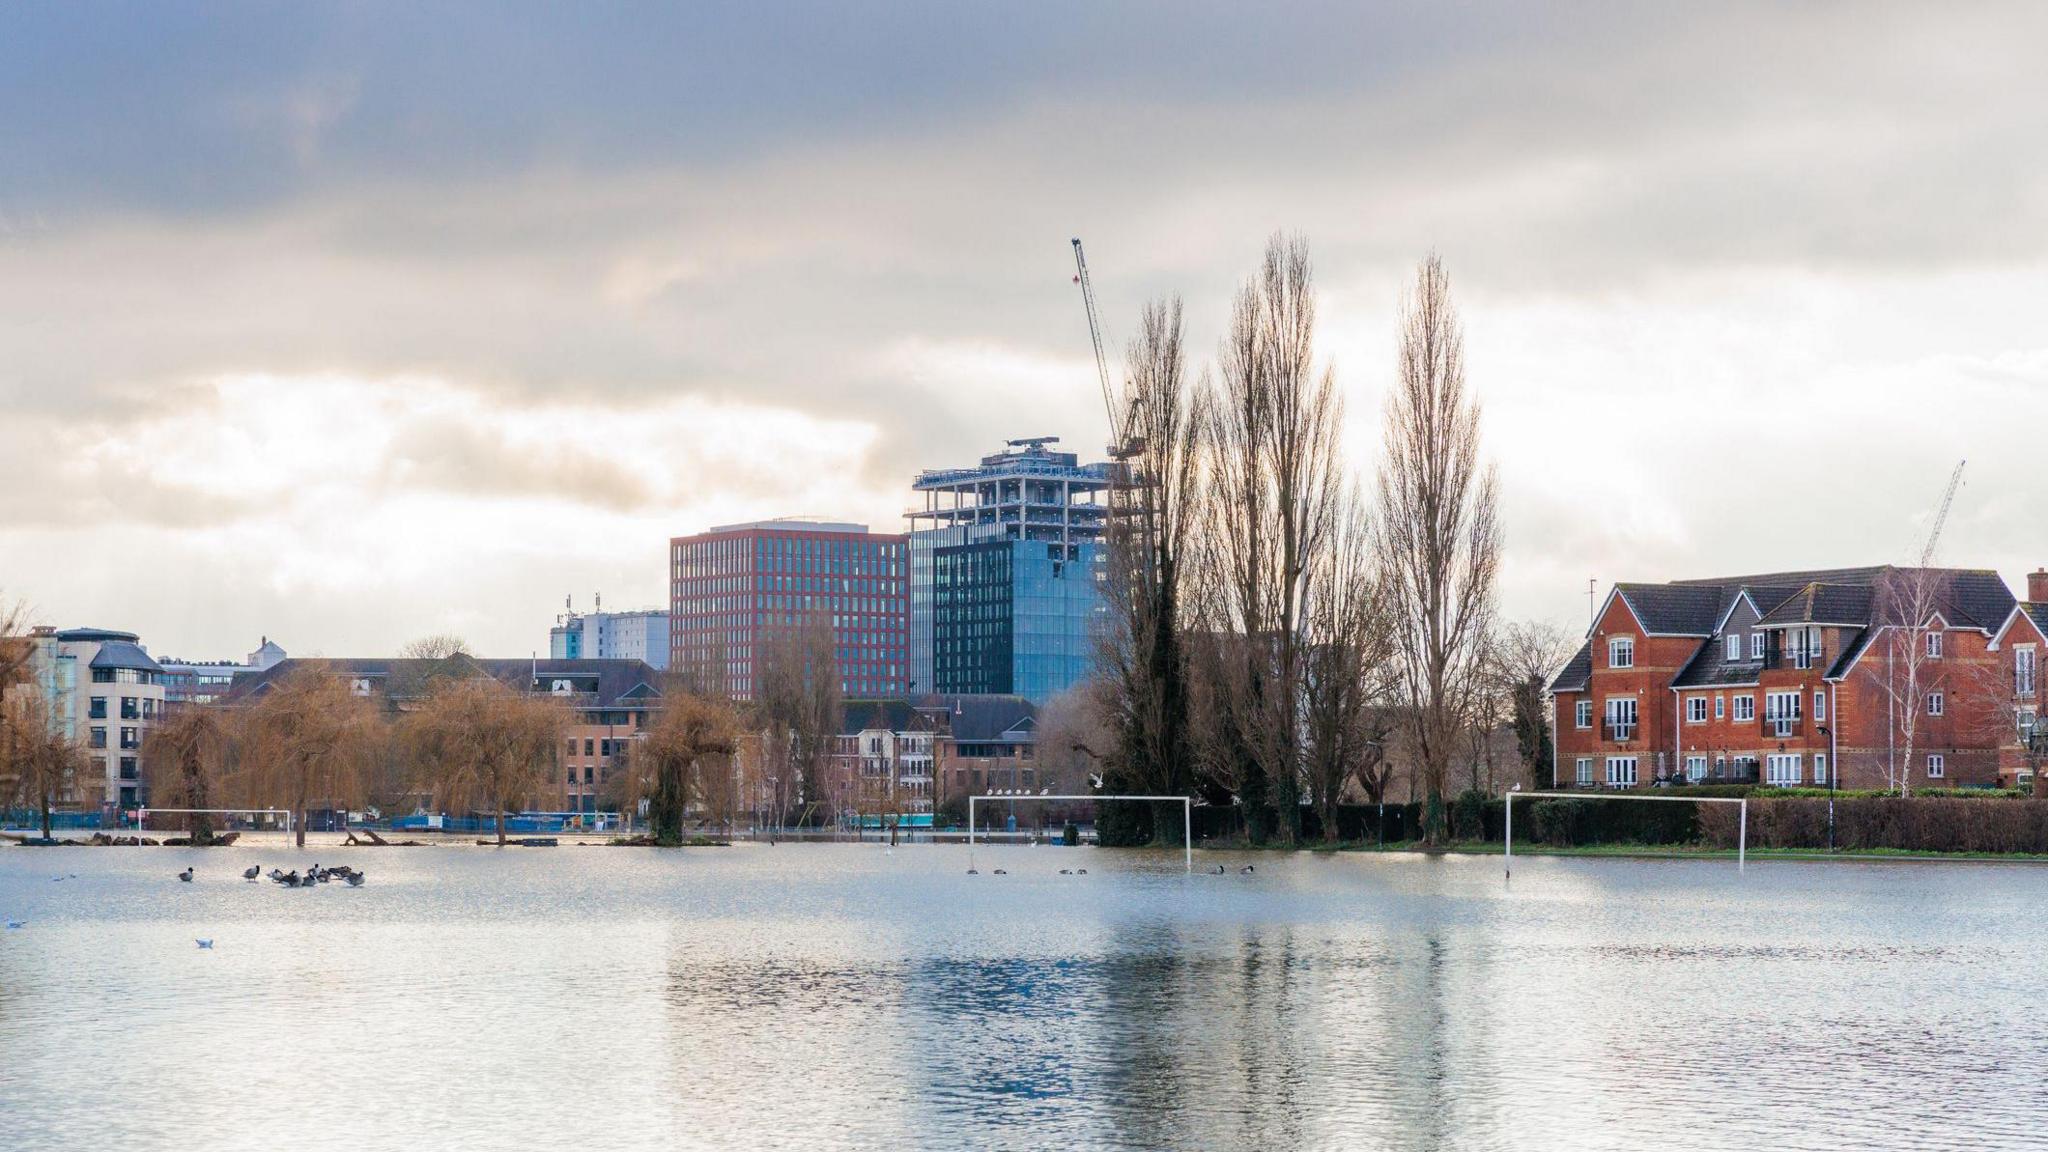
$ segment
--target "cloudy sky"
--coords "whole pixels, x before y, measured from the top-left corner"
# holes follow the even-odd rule
[[[1323,347],[1348,397],[1351,466],[1370,476],[1401,284],[1431,248],[1450,266],[1507,501],[1506,610],[1579,625],[1587,582],[1902,560],[1914,554],[1951,467],[1970,459],[1942,557],[2020,578],[2048,556],[2048,10],[2040,6],[1579,6],[901,3],[871,8],[812,1],[723,5],[16,5],[0,15],[0,597],[28,599],[47,622],[133,628],[159,654],[226,658],[270,635],[298,654],[376,654],[426,632],[457,632],[493,655],[541,650],[564,594],[621,607],[663,601],[665,539],[740,518],[807,512],[897,528],[916,469],[963,463],[1009,436],[1058,434],[1086,452],[1104,428],[1067,238],[1085,238],[1110,338],[1120,347],[1145,299],[1181,294],[1197,350],[1210,359],[1232,291],[1276,228],[1309,237],[1323,295]]]

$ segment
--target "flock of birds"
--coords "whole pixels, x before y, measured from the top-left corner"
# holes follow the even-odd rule
[[[316,864],[302,874],[296,870],[285,872],[273,867],[268,874],[270,879],[281,886],[295,888],[308,888],[338,880],[350,887],[362,887],[366,881],[366,874],[349,866],[323,868]],[[241,873],[243,880],[253,883],[264,876],[260,866],[253,865]],[[195,882],[195,869],[189,866],[175,875],[178,881],[188,883]],[[18,930],[26,927],[27,921],[7,918],[4,922],[6,930]],[[196,938],[195,942],[199,949],[212,950],[215,942],[210,938]],[[76,879],[76,874],[51,876],[52,882],[60,882],[66,879]]]
[[[339,880],[351,887],[361,887],[366,881],[366,874],[347,866],[338,866],[324,869],[315,863],[303,876],[296,870],[285,872],[273,867],[267,877],[281,886],[293,888],[306,888]],[[243,880],[253,883],[264,875],[259,866],[252,865],[242,873]],[[176,875],[180,882],[194,882],[194,869],[189,867]]]
[[[1060,875],[1087,875],[1087,869],[1063,869],[1058,870]],[[1255,866],[1247,864],[1238,870],[1239,874],[1244,875],[1254,874]],[[1216,865],[1210,870],[1210,874],[1220,875],[1225,874],[1226,870],[1222,865]],[[1007,870],[998,868],[992,870],[992,875],[1008,875]],[[973,875],[980,874],[978,869],[969,868],[966,874]]]

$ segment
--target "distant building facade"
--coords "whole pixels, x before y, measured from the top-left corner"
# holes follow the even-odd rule
[[[216,702],[229,692],[237,678],[257,674],[287,659],[287,651],[264,636],[260,643],[242,662],[224,661],[198,662],[167,658],[158,661],[163,670],[166,699],[171,704]]]
[[[697,535],[672,539],[670,555],[670,668],[675,671],[723,677],[725,691],[736,700],[753,700],[758,693],[771,642],[817,618],[829,621],[844,696],[870,698],[904,694],[908,677],[908,556],[905,536],[869,532],[864,524],[778,519],[717,527]]]
[[[618,612],[563,613],[550,630],[550,659],[618,659],[643,661],[658,670],[667,670],[670,658],[669,613],[661,608]]]
[[[2017,600],[1995,571],[1873,567],[1614,586],[1584,644],[1551,683],[1557,778],[1563,787],[1634,788],[1664,783],[1757,783],[1769,785],[1887,788],[1902,775],[1911,788],[2032,784],[2035,770],[2028,749],[2048,698],[2039,664],[2048,645],[2048,570],[2030,577],[2027,601]],[[1891,590],[1916,579],[1933,589],[1926,620],[1901,620]],[[1899,699],[1908,642],[1920,650],[1916,699]],[[1915,711],[1911,754],[1902,749],[1900,708]]]
[[[1019,695],[1040,703],[1089,677],[1096,666],[1098,633],[1103,614],[1104,545],[1110,465],[1080,463],[1076,454],[1050,450],[1057,437],[1013,440],[974,467],[925,471],[913,481],[924,505],[911,511],[910,679],[913,693]]]
[[[518,692],[561,700],[572,716],[563,730],[549,790],[555,811],[589,813],[614,809],[605,795],[630,751],[631,744],[660,705],[660,672],[642,661],[605,659],[549,660],[461,658],[476,675],[487,676]],[[378,700],[394,713],[410,710],[430,680],[427,670],[445,671],[441,661],[373,658],[289,659],[237,683],[228,703],[252,703],[297,669],[312,668],[344,677],[357,695]]]
[[[141,757],[146,736],[162,719],[167,703],[163,667],[147,653],[136,633],[97,628],[57,629],[39,628],[32,633],[31,677],[51,711],[51,727],[82,747],[92,768],[76,784],[72,794],[57,799],[68,804],[130,810],[149,801]]]

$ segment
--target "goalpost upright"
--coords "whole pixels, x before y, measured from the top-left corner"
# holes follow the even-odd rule
[[[989,794],[969,797],[968,843],[971,869],[974,861],[975,805],[981,799],[1003,801],[1099,801],[1108,800],[1142,802],[1179,802],[1184,807],[1184,854],[1186,871],[1192,873],[1192,798],[1185,796],[1171,796],[1104,794],[1070,795],[1029,794],[1015,795]]]
[[[1747,797],[1701,797],[1642,795],[1615,793],[1531,792],[1508,791],[1505,795],[1504,844],[1504,874],[1511,875],[1512,861],[1512,803],[1518,797],[1532,799],[1544,798],[1574,800],[1628,800],[1662,802],[1717,803],[1731,803],[1739,805],[1738,836],[1738,871],[1744,870],[1746,862]]]

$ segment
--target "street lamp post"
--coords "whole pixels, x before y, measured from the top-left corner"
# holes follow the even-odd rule
[[[1828,765],[1829,779],[1828,838],[1828,852],[1832,854],[1836,851],[1835,806],[1836,783],[1839,773],[1840,766],[1832,756]],[[1823,740],[1830,740],[1832,735],[1829,727],[1822,725],[1816,725],[1816,730]]]

